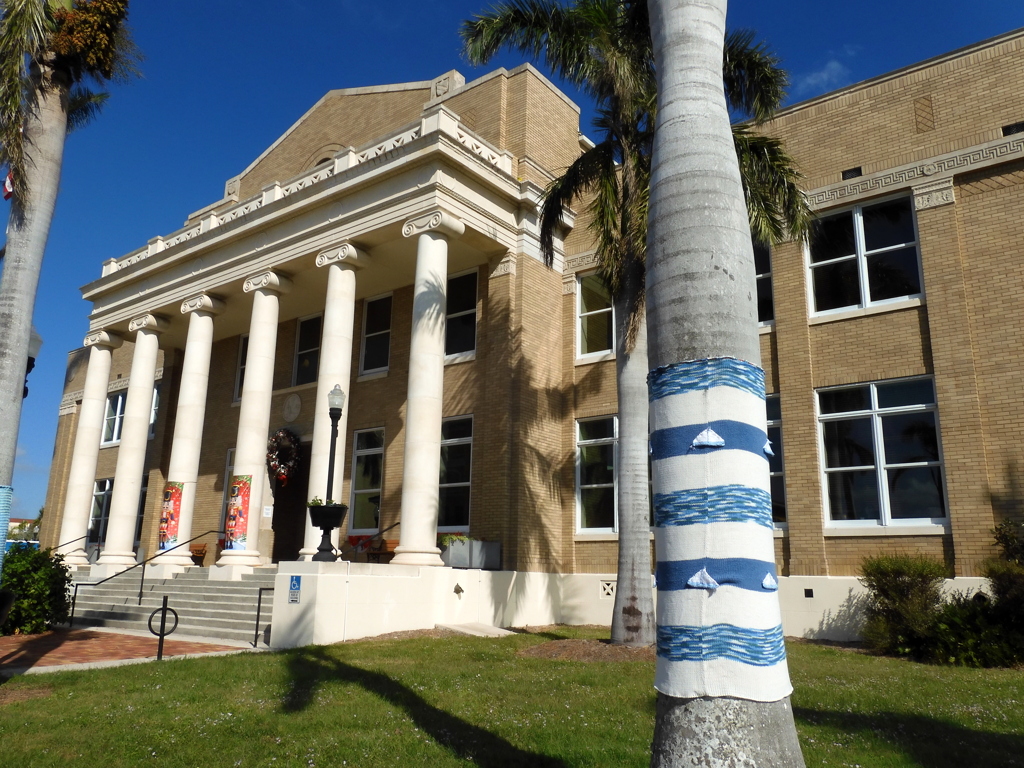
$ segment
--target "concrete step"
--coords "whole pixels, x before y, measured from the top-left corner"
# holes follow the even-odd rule
[[[186,636],[228,640],[239,642],[251,643],[254,635],[254,622],[245,628],[232,629],[228,628],[210,627],[204,624],[191,624],[181,621],[175,632],[167,636],[168,640]],[[108,627],[114,629],[128,629],[148,632],[148,627],[142,622],[106,617],[88,617],[80,620],[76,615],[75,628],[92,627]],[[258,647],[266,647],[269,639],[269,621],[262,621],[260,639],[258,643]],[[153,639],[155,644],[157,639],[154,634]]]

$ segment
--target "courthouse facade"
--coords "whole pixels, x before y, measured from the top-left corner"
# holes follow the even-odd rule
[[[599,278],[586,216],[569,217],[550,266],[540,255],[538,209],[544,186],[584,148],[577,107],[532,67],[525,66],[465,82],[454,70],[431,81],[330,92],[241,174],[227,182],[224,198],[189,216],[183,228],[103,265],[102,276],[82,289],[93,306],[85,347],[71,353],[42,535],[45,545],[63,544],[71,562],[119,566],[209,530],[205,564],[252,566],[310,556],[320,535],[307,524],[306,500],[326,496],[330,426],[327,393],[337,384],[347,396],[340,421],[333,496],[351,507],[341,536],[382,535],[399,543],[394,563],[438,565],[437,535],[453,531],[501,543],[501,569],[572,574],[616,571],[615,463],[617,434],[612,307]],[[849,576],[871,552],[913,551],[942,557],[957,575],[973,576],[992,551],[991,527],[1024,506],[1015,474],[1024,463],[1024,357],[1016,347],[1024,332],[1024,111],[1024,29],[788,108],[764,129],[784,140],[806,176],[805,188],[820,220],[810,244],[789,243],[757,253],[758,288],[769,436],[778,449],[771,465],[777,560],[781,575]],[[277,434],[285,464],[283,481],[267,471],[267,440]],[[179,549],[164,557],[183,566],[192,560]]]

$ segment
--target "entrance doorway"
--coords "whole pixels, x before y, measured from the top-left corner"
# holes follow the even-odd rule
[[[274,494],[274,509],[272,523],[274,534],[274,543],[272,557],[274,563],[298,560],[303,543],[307,516],[306,504],[308,495],[308,475],[311,452],[311,443],[301,443],[298,450],[298,472],[284,485],[277,481]]]

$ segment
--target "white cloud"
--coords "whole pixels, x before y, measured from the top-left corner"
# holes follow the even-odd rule
[[[801,97],[810,97],[833,90],[849,83],[851,74],[849,68],[836,59],[830,59],[822,68],[815,72],[796,78],[794,90],[794,95]]]

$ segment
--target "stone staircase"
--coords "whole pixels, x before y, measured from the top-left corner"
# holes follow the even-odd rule
[[[145,579],[142,604],[138,606],[139,574],[137,570],[98,586],[79,586],[74,621],[75,628],[98,626],[148,631],[148,620],[153,611],[161,606],[164,594],[168,596],[168,607],[178,612],[179,624],[170,640],[188,636],[252,642],[254,636],[258,593],[259,587],[273,587],[277,566],[260,567],[252,574],[243,575],[240,581],[210,581],[207,568],[191,568],[168,579]],[[260,624],[260,648],[268,644],[273,592],[264,592]],[[93,580],[77,573],[72,580],[86,582]],[[168,623],[173,625],[173,617],[168,615]],[[154,627],[159,627],[158,616],[154,621]]]

